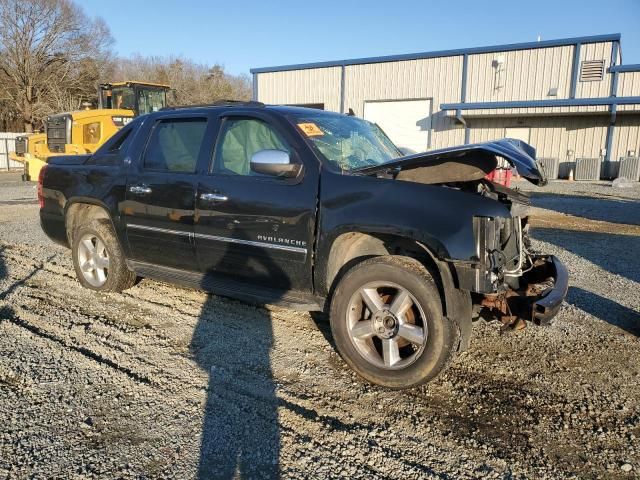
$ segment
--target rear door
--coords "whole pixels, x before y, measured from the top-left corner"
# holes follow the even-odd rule
[[[207,116],[183,115],[177,116],[165,116],[158,119],[151,125],[145,145],[141,148],[140,157],[131,164],[127,179],[126,200],[121,206],[121,212],[125,220],[132,260],[187,270],[198,271],[193,241],[193,230],[196,192],[198,179],[197,172],[198,159],[204,154],[208,121]]]
[[[199,177],[198,192],[196,203],[195,241],[198,260],[201,271],[208,275],[282,292],[292,290],[311,291],[311,271],[319,166],[316,158],[309,155],[309,150],[282,119],[259,113],[245,114],[234,112],[222,115],[217,119],[220,126],[209,172]],[[263,149],[287,150],[293,162],[304,163],[303,172],[296,178],[280,178],[257,174],[251,171],[249,165],[252,154]]]

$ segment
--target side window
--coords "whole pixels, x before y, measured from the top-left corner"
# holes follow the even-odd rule
[[[250,161],[253,154],[261,150],[270,149],[282,150],[291,153],[291,149],[276,130],[265,122],[256,119],[226,118],[223,123],[219,134],[214,156],[214,172],[229,175],[261,176],[261,174],[252,172],[250,168]]]
[[[122,147],[126,144],[128,139],[132,138],[131,131],[132,133],[133,128],[128,126],[119,131],[96,151],[94,155],[91,156],[87,162],[88,165],[119,165],[123,159],[118,155]]]
[[[131,127],[130,129],[129,129],[125,132],[123,132],[121,136],[111,145],[109,146],[108,151],[110,153],[114,153],[118,152],[125,142],[129,137],[132,131]]]
[[[154,127],[144,155],[144,165],[146,169],[162,171],[191,173],[195,172],[197,160],[206,128],[206,119],[200,118],[187,118],[183,119],[169,119],[159,121]]]

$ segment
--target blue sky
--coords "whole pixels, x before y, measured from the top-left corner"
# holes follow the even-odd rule
[[[108,24],[116,41],[114,48],[119,54],[168,55],[182,55],[207,64],[220,63],[231,73],[248,73],[250,68],[308,62],[533,41],[539,36],[544,40],[578,36],[612,33],[622,33],[623,64],[640,63],[640,0],[535,0],[526,2],[515,0],[380,1],[318,0],[277,1],[229,0],[224,1],[118,0],[82,0],[81,4],[89,16],[102,16]]]

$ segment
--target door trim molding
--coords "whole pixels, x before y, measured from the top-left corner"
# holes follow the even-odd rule
[[[272,243],[249,240],[226,237],[169,229],[136,224],[127,224],[127,228],[170,234],[186,236],[192,238],[196,238],[250,246],[268,248],[302,254],[307,254],[307,248],[303,247],[297,247]]]
[[[127,228],[163,233],[180,235],[184,236],[193,237],[193,233],[192,232],[176,230],[150,226],[144,225],[135,224],[127,223]]]
[[[196,233],[194,237],[204,239],[244,245],[269,248],[297,253],[307,254],[307,249],[303,247],[297,247],[285,245],[241,239]]]

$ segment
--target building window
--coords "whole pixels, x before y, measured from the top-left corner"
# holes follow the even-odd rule
[[[590,60],[588,61],[582,61],[580,71],[580,82],[601,81],[604,76],[605,60]]]

